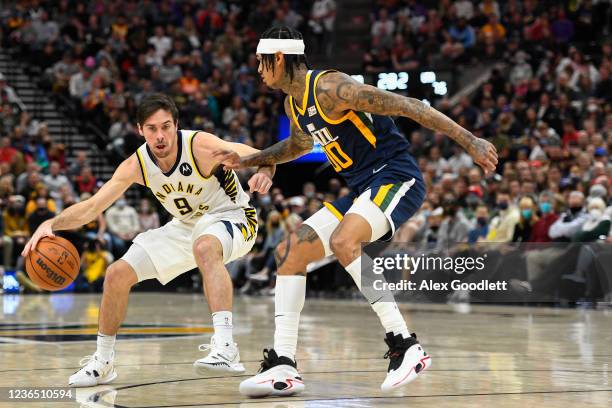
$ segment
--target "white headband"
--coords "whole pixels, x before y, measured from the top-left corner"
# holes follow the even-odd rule
[[[299,39],[260,39],[257,47],[256,54],[275,54],[276,52],[280,52],[284,54],[304,54],[305,48],[303,40]]]

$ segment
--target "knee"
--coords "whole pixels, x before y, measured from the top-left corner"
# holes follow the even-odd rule
[[[115,262],[107,268],[104,278],[104,282],[103,286],[105,291],[122,291],[129,290],[137,281],[136,273],[130,273],[129,266],[128,266],[119,262]]]
[[[202,236],[194,243],[193,250],[196,261],[202,272],[204,272],[220,264],[223,264],[223,250],[219,241],[217,238],[210,236]]]
[[[356,242],[349,234],[343,233],[333,233],[330,239],[330,248],[341,264],[347,264],[351,262],[355,257],[355,253],[358,253],[360,248],[359,242]]]

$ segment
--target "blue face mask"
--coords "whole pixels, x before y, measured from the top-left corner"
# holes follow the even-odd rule
[[[523,218],[528,219],[530,219],[532,215],[532,210],[530,209],[525,209],[521,211]]]
[[[539,207],[541,212],[544,214],[550,213],[552,208],[551,203],[545,202],[541,203],[540,203]]]

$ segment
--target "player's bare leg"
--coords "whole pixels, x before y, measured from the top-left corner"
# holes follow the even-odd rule
[[[271,395],[285,396],[295,394],[304,390],[304,384],[298,372],[295,357],[297,343],[300,314],[304,304],[306,281],[306,268],[309,263],[323,258],[325,254],[323,245],[317,234],[310,226],[303,224],[297,232],[291,235],[276,248],[275,255],[278,269],[275,293],[275,324],[274,349],[264,350],[264,359],[258,374],[240,383],[240,392],[244,395],[255,397],[261,397]]]
[[[80,361],[83,367],[69,378],[69,385],[73,387],[86,387],[110,383],[118,376],[114,368],[114,354],[115,337],[126,314],[129,294],[132,286],[139,281],[133,268],[126,262],[120,259],[109,266],[106,270],[102,298],[99,315],[99,323],[96,353],[92,356],[87,356]]]
[[[426,354],[416,339],[416,335],[411,335],[408,330],[404,319],[390,291],[383,292],[374,290],[373,285],[373,276],[364,276],[361,270],[367,271],[371,270],[367,263],[372,261],[361,250],[361,243],[372,241],[372,228],[370,222],[361,215],[349,212],[343,219],[332,235],[330,242],[330,246],[339,262],[344,266],[377,314],[386,332],[385,341],[389,347],[389,351],[385,355],[390,361],[386,379],[380,387],[384,392],[405,384],[416,379],[417,375],[431,365],[431,357]],[[370,217],[385,216],[374,208],[369,213]],[[382,218],[379,222],[386,221]]]
[[[223,248],[218,238],[212,235],[203,235],[197,239],[194,245],[194,256],[203,278],[204,294],[207,300],[213,319],[213,324],[215,332],[210,344],[204,344],[200,346],[200,350],[210,350],[209,354],[204,358],[197,360],[193,365],[199,370],[207,370],[240,373],[245,371],[240,359],[238,348],[233,339],[232,306],[233,288],[230,276],[223,262]]]

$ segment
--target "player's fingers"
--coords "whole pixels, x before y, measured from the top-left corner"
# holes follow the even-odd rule
[[[272,181],[268,179],[269,180],[266,180],[265,184],[261,192],[263,194],[267,193],[272,185]]]
[[[21,256],[26,257],[30,250],[31,241],[28,241],[28,242],[25,246],[21,253]]]
[[[256,179],[256,183],[255,190],[259,192],[259,190],[260,192],[265,181],[265,178],[261,176],[258,176]]]
[[[256,191],[255,186],[256,183],[255,182],[254,177],[251,177],[248,182],[249,190],[250,192],[254,192]]]

